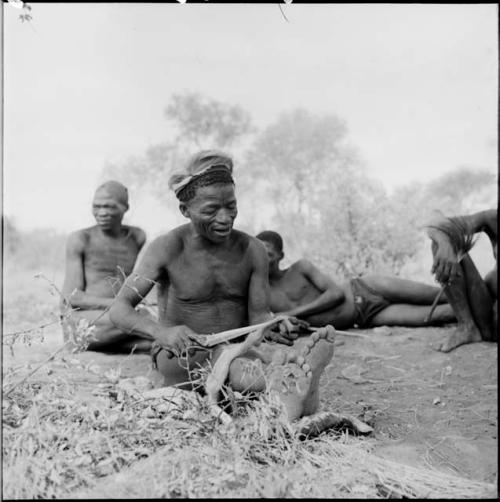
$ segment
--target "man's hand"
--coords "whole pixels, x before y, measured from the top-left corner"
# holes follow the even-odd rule
[[[298,319],[294,317],[289,317],[281,321],[275,326],[272,329],[268,330],[265,336],[265,340],[273,342],[280,343],[290,346],[293,345],[293,341],[297,339],[300,330],[309,326],[307,322]]]
[[[435,276],[436,280],[442,284],[446,284],[454,278],[460,275],[460,269],[458,261],[458,258],[451,245],[447,240],[441,239],[436,243],[433,239],[432,243],[433,259],[433,265],[431,271]]]
[[[165,349],[169,358],[178,357],[193,343],[188,336],[196,333],[183,324],[178,326],[170,327],[161,327],[155,335],[155,341]]]

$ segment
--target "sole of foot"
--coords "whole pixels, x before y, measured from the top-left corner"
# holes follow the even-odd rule
[[[282,401],[285,405],[289,420],[293,421],[310,412],[315,406],[311,404],[311,400],[317,402],[319,379],[321,374],[333,356],[333,347],[335,338],[334,330],[330,325],[312,334],[305,342],[300,351],[277,351],[270,366],[270,375],[268,388],[278,392]]]

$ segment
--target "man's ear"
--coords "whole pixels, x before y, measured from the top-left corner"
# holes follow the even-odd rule
[[[190,218],[189,210],[187,205],[183,202],[180,202],[179,207],[181,213],[184,217],[189,218]]]
[[[279,260],[281,261],[284,257],[285,256],[283,250],[281,253],[280,251],[280,256]]]

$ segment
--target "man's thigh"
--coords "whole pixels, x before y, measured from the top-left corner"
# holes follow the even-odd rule
[[[210,359],[211,355],[209,351],[194,351],[186,358],[168,357],[167,351],[161,349],[154,353],[153,351],[153,362],[156,369],[163,376],[163,386],[176,385],[183,389],[193,389],[192,383],[198,378],[193,371],[206,365]]]
[[[277,343],[261,343],[258,347],[253,347],[246,353],[242,356],[235,358],[232,362],[229,368],[229,383],[234,390],[241,392],[249,391],[254,392],[260,392],[265,390],[266,386],[266,382],[267,366],[272,363],[274,357],[277,351],[284,353],[293,352],[299,355],[309,336],[303,336],[295,340],[293,346],[289,346]],[[217,351],[213,358],[217,358]]]
[[[84,328],[86,325],[82,325],[81,321],[86,321],[88,322],[87,326],[91,325],[95,327],[92,331],[92,336],[100,340],[107,340],[108,338],[113,341],[119,336],[123,336],[121,331],[112,324],[107,311],[103,310],[81,310],[72,312],[71,313],[69,319],[63,319],[62,323],[64,338],[66,342],[69,338],[71,328],[75,329]]]

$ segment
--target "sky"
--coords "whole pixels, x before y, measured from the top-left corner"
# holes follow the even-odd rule
[[[66,232],[94,224],[90,210],[92,196],[107,162],[117,162],[143,153],[148,146],[168,139],[169,130],[163,111],[173,94],[191,90],[246,109],[259,129],[271,124],[281,112],[301,107],[316,113],[335,113],[347,122],[350,143],[358,150],[370,175],[380,180],[389,191],[411,181],[426,181],[463,166],[497,171],[498,27],[498,5],[282,4],[288,23],[276,4],[188,4],[97,3],[73,4],[32,4],[32,22],[20,23],[18,10],[3,3],[4,53],[4,117],[3,210],[21,229],[52,228]],[[129,219],[147,218],[149,222],[132,221],[148,229],[164,227],[166,216],[144,204],[138,212],[132,191]]]

